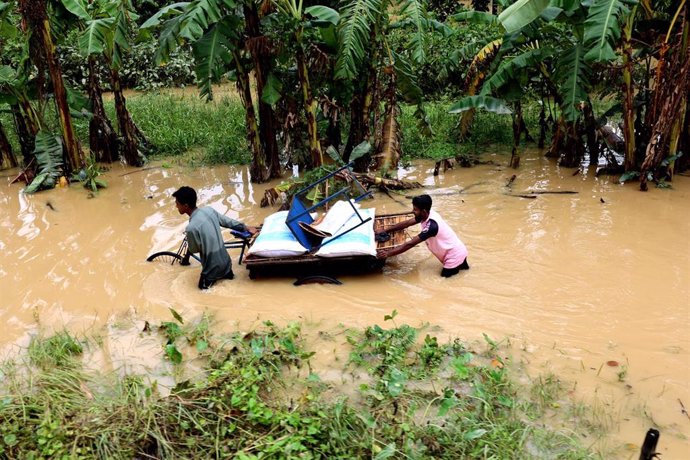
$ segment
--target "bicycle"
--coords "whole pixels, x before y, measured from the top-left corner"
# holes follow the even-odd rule
[[[190,257],[201,263],[200,257],[187,251],[188,247],[187,238],[185,237],[176,252],[168,251],[160,251],[150,255],[146,260],[149,262],[156,261],[169,262],[171,266],[178,262],[182,265],[189,265],[189,259]],[[239,265],[242,265],[245,250],[251,245],[252,239],[252,234],[248,232],[242,232],[230,229],[230,233],[236,238],[233,240],[223,242],[226,249],[241,249],[239,260]]]

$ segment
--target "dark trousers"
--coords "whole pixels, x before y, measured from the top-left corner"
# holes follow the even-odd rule
[[[468,264],[467,259],[465,259],[461,264],[454,268],[443,268],[441,272],[441,276],[446,278],[451,277],[459,273],[460,270],[466,270],[470,268]]]
[[[198,288],[204,290],[209,288],[214,285],[217,280],[212,280],[208,279],[202,275],[201,275],[199,279]],[[231,280],[234,279],[234,274],[232,270],[230,270],[228,274],[223,277],[223,279],[227,279]]]

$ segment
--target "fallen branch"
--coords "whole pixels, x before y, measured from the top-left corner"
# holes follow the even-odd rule
[[[685,415],[690,419],[690,415],[686,409],[682,401],[678,397],[678,402],[680,403],[681,407],[681,413]]]
[[[422,188],[421,184],[415,181],[409,181],[402,179],[393,179],[381,177],[370,173],[352,173],[353,176],[360,181],[363,185],[376,186],[378,187],[383,186],[391,190],[406,190],[418,188]]]
[[[157,169],[161,168],[161,166],[149,166],[151,167],[146,167],[133,171],[132,171],[126,173],[120,174],[120,178],[121,177],[128,175],[137,173],[148,170]]]
[[[513,197],[524,198],[529,199],[533,199],[537,198],[537,195],[523,194],[504,193],[503,195]]]
[[[549,194],[577,194],[580,192],[574,191],[534,191],[528,190],[526,193],[534,195]]]

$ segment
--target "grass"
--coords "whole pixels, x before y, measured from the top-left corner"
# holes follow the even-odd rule
[[[557,391],[548,381],[542,381],[543,390],[519,391],[495,346],[473,349],[459,340],[444,345],[428,333],[421,341],[420,329],[395,324],[395,312],[385,317],[389,327],[372,326],[362,330],[346,330],[350,356],[347,367],[361,377],[357,396],[345,398],[341,382],[322,381],[309,364],[314,353],[306,348],[299,324],[293,323],[281,328],[267,321],[260,330],[226,335],[214,335],[208,317],[188,324],[179,317],[143,332],[159,336],[162,349],[173,345],[185,357],[177,363],[165,352],[171,372],[203,361],[203,369],[196,378],[180,381],[167,396],[149,376],[100,374],[84,366],[86,346],[67,332],[33,339],[25,364],[7,361],[0,372],[0,458],[113,458],[323,458],[563,458],[574,459],[598,457],[579,444],[580,434],[545,427],[538,414]]]
[[[143,93],[132,93],[127,96],[127,105],[135,122],[154,146],[149,156],[183,156],[186,161],[193,164],[248,163],[251,159],[246,137],[244,111],[238,98],[231,92],[219,92],[214,102],[208,103],[198,98],[194,91],[162,91]],[[426,104],[426,111],[434,133],[431,138],[425,137],[419,129],[414,106],[403,106],[400,121],[402,132],[403,159],[427,158],[434,159],[450,158],[460,155],[475,157],[486,150],[487,145],[512,145],[512,123],[510,115],[498,115],[481,111],[477,113],[469,139],[458,143],[456,126],[459,116],[446,113],[452,102],[443,100]],[[527,125],[534,137],[538,135],[538,109],[535,103],[525,107],[524,112]],[[0,120],[16,152],[20,152],[10,114],[0,114]],[[75,117],[74,122],[77,135],[84,147],[88,147],[88,119]],[[47,111],[45,116],[48,129],[60,132],[54,111]],[[105,107],[112,121],[116,120],[112,99],[105,98]]]
[[[447,113],[453,102],[444,100],[425,105],[427,115],[434,134],[430,138],[423,135],[418,125],[418,119],[414,116],[415,106],[404,106],[400,120],[402,135],[403,157],[408,160],[417,158],[440,159],[450,158],[461,156],[472,159],[487,151],[487,147],[492,145],[513,146],[512,119],[510,115],[500,115],[484,111],[476,112],[474,120],[468,139],[462,142],[458,141],[458,131],[457,124],[461,116]],[[527,127],[533,137],[538,139],[539,129],[538,125],[539,111],[539,106],[535,103],[523,106],[523,116]]]

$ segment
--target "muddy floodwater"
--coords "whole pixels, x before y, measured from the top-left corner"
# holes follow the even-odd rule
[[[513,358],[524,363],[530,377],[553,372],[572,389],[572,395],[607,413],[605,447],[618,447],[618,458],[636,458],[646,430],[654,425],[662,431],[658,449],[666,460],[690,458],[690,418],[681,408],[690,406],[690,177],[676,177],[672,189],[655,189],[641,194],[635,185],[621,186],[614,177],[595,177],[592,171],[577,175],[534,153],[515,171],[505,167],[505,157],[494,157],[497,164],[450,170],[433,178],[433,163],[418,162],[401,171],[402,177],[423,183],[437,210],[467,244],[471,269],[447,280],[439,277],[440,265],[423,246],[389,260],[381,273],[341,277],[342,285],[314,284],[296,287],[289,278],[250,280],[245,269],[237,266],[238,251],[232,252],[236,280],[220,282],[206,293],[196,289],[200,266],[182,267],[145,262],[147,255],[159,250],[177,250],[187,219],[177,213],[171,193],[181,185],[191,185],[199,191],[199,202],[249,224],[258,224],[275,209],[259,207],[266,185],[249,184],[247,167],[190,168],[152,163],[149,170],[137,171],[115,165],[104,176],[110,186],[91,199],[80,185],[26,196],[20,184],[10,185],[6,170],[0,188],[0,346],[4,351],[24,348],[37,331],[68,329],[75,332],[107,330],[109,354],[102,366],[115,368],[162,357],[161,346],[137,347],[136,336],[118,332],[118,324],[170,321],[170,306],[189,319],[210,312],[222,329],[250,328],[266,319],[282,324],[295,319],[316,330],[383,324],[383,316],[396,309],[398,323],[439,325],[436,336],[482,342],[482,332],[496,340],[508,339]],[[383,214],[410,210],[410,200],[401,195],[378,195],[363,205]],[[543,194],[531,199],[512,196],[529,190],[578,192],[571,194]],[[315,346],[318,353],[330,353],[337,342],[328,347]],[[508,189],[505,184],[514,173],[516,177]]]

